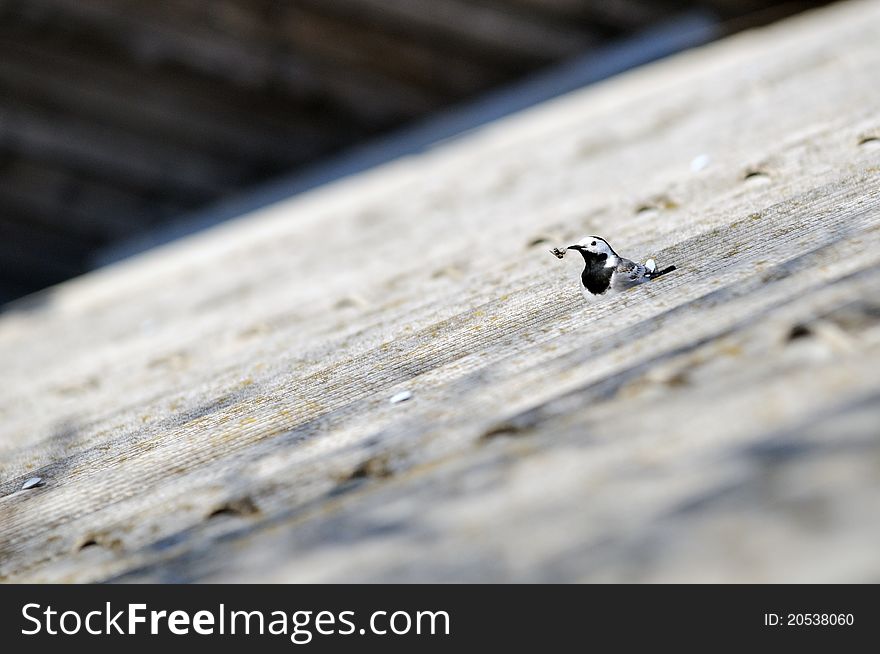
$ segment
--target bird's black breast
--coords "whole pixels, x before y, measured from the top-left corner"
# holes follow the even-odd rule
[[[614,269],[605,267],[605,263],[607,259],[607,255],[581,251],[585,261],[585,267],[581,276],[582,282],[585,288],[592,294],[602,294],[606,292],[610,286],[612,276]]]

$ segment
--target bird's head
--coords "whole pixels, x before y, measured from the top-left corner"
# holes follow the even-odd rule
[[[587,236],[576,243],[567,247],[566,250],[576,250],[586,257],[590,254],[595,255],[604,255],[608,257],[616,256],[613,250],[605,240],[596,236]]]

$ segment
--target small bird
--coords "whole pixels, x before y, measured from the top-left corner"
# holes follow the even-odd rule
[[[581,290],[586,300],[592,301],[615,294],[651,280],[675,270],[675,265],[658,271],[654,259],[648,259],[643,265],[619,256],[604,239],[597,236],[587,236],[577,243],[562,250],[557,247],[550,251],[558,258],[562,260],[567,250],[575,250],[584,257],[585,267],[581,275]]]

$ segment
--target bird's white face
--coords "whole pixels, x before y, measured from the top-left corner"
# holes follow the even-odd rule
[[[606,241],[599,237],[593,236],[587,236],[580,240],[576,245],[586,251],[596,254],[605,254],[610,258],[615,255],[613,251]]]

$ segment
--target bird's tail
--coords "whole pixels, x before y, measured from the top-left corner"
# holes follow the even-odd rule
[[[647,276],[652,279],[656,278],[676,270],[676,266],[672,265],[660,270],[656,270],[649,272]]]

